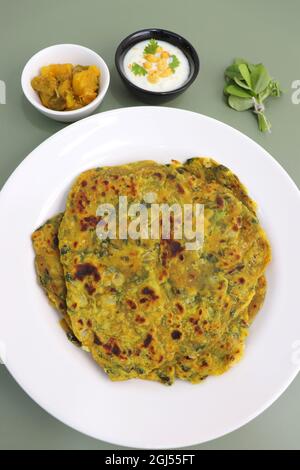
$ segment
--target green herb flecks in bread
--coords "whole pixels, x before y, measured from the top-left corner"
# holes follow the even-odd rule
[[[171,384],[176,376],[194,382],[199,382],[207,376],[223,373],[242,356],[249,325],[263,302],[266,286],[263,274],[270,259],[270,247],[264,232],[259,225],[255,211],[256,207],[237,177],[226,168],[209,159],[193,158],[183,165],[177,162],[167,165],[146,162],[91,170],[80,175],[70,192],[64,217],[59,230],[59,249],[55,250],[56,262],[60,267],[60,286],[64,286],[67,297],[67,309],[74,335],[93,356],[112,380],[124,380],[135,377]],[[119,195],[128,196],[128,203],[143,202],[147,193],[155,193],[158,203],[201,203],[205,205],[205,241],[202,251],[187,251],[184,246],[185,240],[100,240],[95,233],[98,222],[97,208],[100,203],[118,204]],[[47,296],[57,293],[57,283],[48,282]],[[53,252],[43,262],[54,264]],[[56,239],[58,233],[52,230],[51,235]],[[60,262],[65,270],[63,277]]]

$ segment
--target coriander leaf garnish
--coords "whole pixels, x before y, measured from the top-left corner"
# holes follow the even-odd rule
[[[173,73],[175,73],[175,68],[177,68],[180,64],[180,62],[176,55],[172,55],[171,58],[171,62],[169,63],[169,67],[171,68]]]
[[[150,39],[150,40],[147,45],[144,49],[144,54],[155,54],[158,47],[159,47],[157,41],[154,39]]]
[[[143,67],[136,63],[133,63],[131,69],[131,70],[134,74],[139,76],[143,76],[147,75],[147,71]]]
[[[265,115],[265,107],[264,102],[269,96],[278,97],[281,95],[279,83],[271,78],[266,68],[263,64],[252,64],[243,59],[236,59],[225,71],[225,76],[226,84],[224,88],[224,92],[228,97],[228,102],[229,106],[237,111],[244,111],[250,109],[257,115],[259,129],[263,132],[270,131],[271,127],[270,122]]]

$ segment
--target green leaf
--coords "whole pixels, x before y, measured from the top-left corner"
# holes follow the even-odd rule
[[[249,70],[247,65],[245,64],[240,64],[238,67],[241,74],[243,78],[247,84],[250,89],[251,89],[252,85],[251,82],[251,78]]]
[[[242,58],[237,58],[234,60],[234,64],[240,66],[238,65],[243,64],[248,65],[248,61]]]
[[[268,97],[272,95],[272,92],[269,85],[264,91],[258,94],[258,100],[260,103],[264,103],[262,102],[265,101]]]
[[[257,64],[259,65],[255,65],[251,73],[251,76],[252,88],[255,93],[258,94],[265,90],[269,84],[271,80],[271,78],[267,70],[263,64]]]
[[[237,111],[244,111],[252,108],[253,106],[253,100],[250,98],[242,98],[235,96],[231,95],[230,97],[229,95],[228,102],[229,106]]]
[[[225,87],[225,92],[228,94],[243,98],[250,98],[252,97],[250,93],[245,90],[241,88],[236,85],[229,85]]]
[[[225,73],[225,77],[227,77],[231,79],[233,79],[236,77],[240,79],[242,79],[242,76],[239,70],[239,69],[238,65],[234,64],[226,68]]]
[[[133,63],[131,69],[131,70],[135,75],[139,76],[143,76],[147,75],[147,70],[143,68],[143,67],[136,63]]]
[[[175,72],[175,68],[177,68],[180,64],[180,62],[176,55],[172,55],[171,58],[171,63],[170,61],[169,66],[172,70],[174,74]]]
[[[269,85],[269,88],[271,92],[271,96],[279,97],[280,96],[282,92],[280,88],[279,82],[275,80],[272,80]]]
[[[235,76],[234,81],[238,86],[239,86],[247,90],[251,90],[251,89],[243,80],[239,79],[236,77]]]
[[[229,94],[227,91],[227,87],[230,86],[226,83],[223,89],[223,93],[226,95],[230,95]],[[232,82],[229,83],[232,84]]]
[[[266,68],[263,64],[251,64],[244,59],[238,58],[225,70],[225,78],[226,84],[224,88],[224,92],[228,97],[228,104],[233,110],[240,111],[251,110],[257,115],[259,130],[263,132],[270,132],[271,124],[265,114],[265,108],[264,101],[270,96],[279,97],[282,92],[279,83],[271,78]]]
[[[154,39],[150,39],[150,40],[147,45],[144,49],[144,54],[155,54],[158,47],[159,47],[157,41]]]

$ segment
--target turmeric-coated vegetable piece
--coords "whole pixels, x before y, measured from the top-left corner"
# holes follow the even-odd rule
[[[88,104],[96,98],[98,88],[100,73],[99,69],[95,66],[89,66],[87,70],[79,71],[73,75],[73,81],[72,83],[75,96],[76,95],[81,99],[84,104]]]
[[[88,66],[65,64],[51,64],[41,68],[40,75],[33,78],[31,83],[34,90],[38,92],[40,98],[43,105],[47,108],[58,111],[68,111],[78,109],[85,106],[93,101],[97,96],[99,92],[100,70],[94,65]]]

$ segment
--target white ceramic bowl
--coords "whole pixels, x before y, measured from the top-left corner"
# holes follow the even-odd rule
[[[88,116],[96,110],[104,98],[108,89],[110,81],[110,75],[109,70],[104,60],[95,52],[88,48],[79,45],[71,44],[60,44],[45,48],[37,53],[28,61],[23,70],[21,80],[22,88],[25,95],[29,102],[38,110],[43,114],[55,120],[66,122],[73,122]],[[31,85],[31,81],[35,76],[39,75],[41,67],[46,65],[58,63],[70,63],[74,65],[95,65],[101,70],[100,85],[100,90],[96,99],[86,106],[77,110],[69,111],[57,111],[51,110],[43,106],[38,95],[33,89]]]

